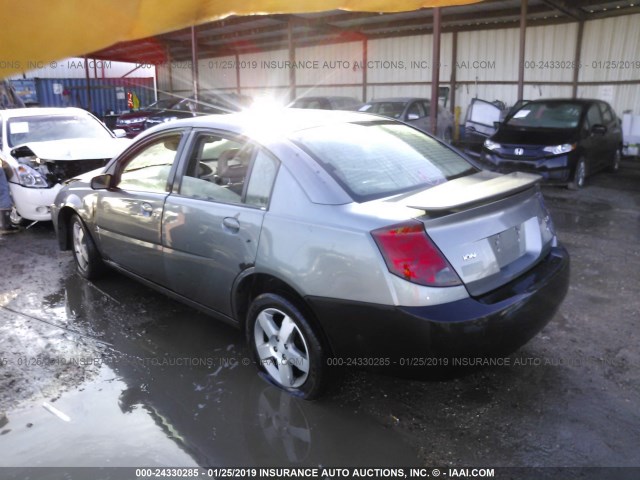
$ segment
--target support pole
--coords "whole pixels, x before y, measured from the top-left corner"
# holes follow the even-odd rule
[[[430,110],[430,126],[432,135],[436,135],[437,129],[438,96],[439,90],[440,56],[441,24],[441,13],[440,8],[433,8],[433,38],[432,61],[431,101]]]
[[[241,93],[241,74],[240,67],[239,54],[235,53],[236,76],[236,78],[237,94],[240,95]]]
[[[578,26],[577,38],[576,45],[575,55],[574,57],[575,61],[573,74],[572,87],[572,97],[575,98],[577,97],[577,93],[579,77],[581,58],[582,43],[583,39],[584,27],[584,21],[579,21]]]
[[[88,63],[88,59],[85,55],[84,59],[85,73],[86,83],[87,105],[87,109],[90,113],[92,110],[91,87],[90,84],[90,75]]]
[[[197,104],[199,97],[199,83],[198,60],[198,51],[197,40],[196,27],[192,25],[191,30],[192,58],[192,69],[193,91],[194,99]]]
[[[362,101],[366,103],[367,101],[367,89],[368,77],[367,73],[368,51],[368,40],[366,37],[363,41],[363,53],[362,60],[363,64],[362,71]]]
[[[452,37],[452,58],[451,77],[450,86],[451,90],[450,95],[450,109],[451,113],[455,113],[456,99],[456,93],[457,71],[456,64],[457,66],[457,50],[458,32],[453,30]]]
[[[288,25],[288,41],[289,61],[292,66],[295,62],[295,48],[293,40],[293,25],[291,20],[289,20]],[[296,97],[296,76],[295,69],[290,66],[289,73],[289,99],[292,103]]]
[[[528,0],[521,0],[520,29],[519,59],[518,84],[518,100],[523,100],[524,78],[525,49],[526,33],[527,2]]]

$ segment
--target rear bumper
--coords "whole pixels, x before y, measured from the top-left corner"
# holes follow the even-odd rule
[[[339,358],[362,358],[365,363],[374,358],[388,358],[392,365],[409,357],[475,357],[479,355],[501,355],[513,352],[537,334],[551,319],[566,295],[569,283],[569,255],[563,247],[555,247],[546,258],[530,271],[508,284],[479,298],[469,298],[441,305],[418,307],[401,307],[369,304],[314,297],[307,298],[323,327],[335,356]]]

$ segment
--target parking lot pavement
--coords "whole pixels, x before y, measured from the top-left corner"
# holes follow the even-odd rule
[[[572,255],[571,287],[567,298],[552,322],[526,346],[492,367],[470,369],[445,380],[409,380],[354,370],[346,371],[341,383],[319,402],[304,402],[286,395],[263,381],[248,362],[241,334],[115,273],[93,284],[75,275],[71,253],[58,251],[51,225],[39,224],[18,234],[0,236],[0,257],[3,263],[0,299],[0,466],[93,465],[332,465],[567,466],[640,466],[640,300],[637,293],[640,276],[640,162],[626,161],[619,174],[597,174],[583,191],[573,192],[559,188],[543,188],[560,237]]]

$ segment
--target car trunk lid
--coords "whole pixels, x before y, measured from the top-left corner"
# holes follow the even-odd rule
[[[501,175],[490,172],[480,172],[473,175],[459,178],[402,199],[400,203],[425,212],[416,218],[424,223],[426,232],[448,260],[472,296],[478,296],[502,286],[533,266],[548,253],[554,238],[553,227],[540,193],[536,186],[539,176],[520,173]]]

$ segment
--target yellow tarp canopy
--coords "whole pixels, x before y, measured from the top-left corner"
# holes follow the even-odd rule
[[[334,10],[339,9],[352,11],[375,12],[410,11],[428,7],[437,7],[475,3],[480,0],[250,0],[224,1],[218,0],[0,0],[2,24],[0,28],[0,78],[35,68],[63,58],[79,56],[105,48],[116,43],[144,38],[220,19],[232,15],[245,15],[287,13],[291,14]]]

